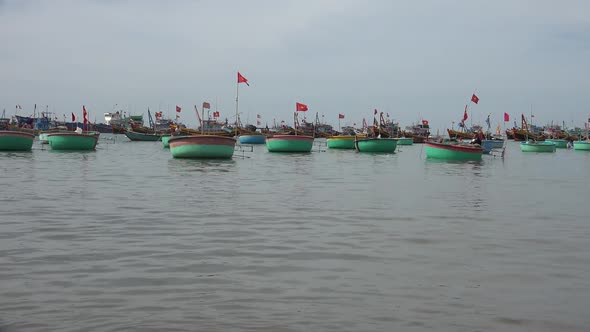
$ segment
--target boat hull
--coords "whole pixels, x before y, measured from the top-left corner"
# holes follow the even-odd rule
[[[170,148],[169,141],[169,139],[173,136],[169,135],[162,135],[161,138],[162,143],[164,148]]]
[[[482,159],[483,149],[482,147],[465,145],[459,144],[437,143],[433,142],[425,142],[425,152],[427,157],[429,158],[447,160],[464,160],[469,161],[473,160],[477,161]]]
[[[265,144],[266,140],[266,136],[262,135],[251,135],[245,134],[247,135],[240,135],[238,139],[239,139],[239,143],[244,144]]]
[[[0,131],[0,151],[31,151],[32,147],[35,136],[36,135],[28,133],[13,131]]]
[[[132,141],[158,141],[161,139],[161,135],[157,134],[150,134],[127,131],[124,133],[126,137]]]
[[[556,148],[555,144],[551,142],[535,142],[527,141],[520,144],[522,153],[523,152],[555,152]]]
[[[314,139],[312,136],[290,135],[274,135],[267,138],[266,141],[266,145],[269,152],[309,152],[312,150]]]
[[[231,159],[233,155],[236,142],[234,138],[230,137],[213,135],[196,135],[194,136],[181,136],[173,137],[168,140],[172,156],[176,158],[207,159]]]
[[[588,141],[574,141],[573,144],[574,151],[575,150],[590,151],[590,142]]]
[[[355,149],[355,136],[349,135],[341,135],[337,136],[333,136],[327,139],[327,147],[331,149]]]
[[[363,139],[359,139],[355,141],[355,146],[356,150],[360,152],[383,153],[393,153],[397,147],[397,143],[396,139],[392,138],[367,138]]]
[[[485,154],[489,154],[490,153],[492,149],[501,149],[504,145],[504,141],[502,140],[498,140],[492,139],[494,140],[482,140],[481,146],[482,146],[484,155]]]
[[[99,136],[92,134],[80,134],[72,132],[67,133],[52,133],[47,136],[48,142],[52,150],[94,150],[98,141]]]
[[[399,138],[395,138],[396,142],[397,140],[397,145],[413,145],[414,141],[414,138],[410,137],[401,137]]]
[[[545,142],[547,142],[554,143],[556,148],[563,148],[563,149],[567,148],[567,143],[569,142],[565,139],[546,139]]]

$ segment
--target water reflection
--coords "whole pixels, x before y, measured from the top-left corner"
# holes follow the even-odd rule
[[[234,168],[236,164],[236,161],[232,159],[183,159],[171,158],[168,162],[168,168],[172,171],[181,173],[200,172],[204,173],[231,172]]]

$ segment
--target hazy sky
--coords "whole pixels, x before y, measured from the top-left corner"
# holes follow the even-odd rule
[[[120,1],[0,0],[0,106],[11,116],[17,103],[23,106],[22,114],[32,114],[33,104],[46,105],[60,116],[74,112],[80,116],[83,103],[99,123],[115,103],[137,115],[160,109],[173,117],[175,104],[183,107],[181,120],[190,126],[197,126],[193,106],[208,100],[224,117],[234,117],[237,70],[249,80],[250,86],[239,84],[239,108],[243,121],[255,122],[257,113],[271,126],[274,118],[291,122],[296,102],[308,104],[307,119],[313,118],[318,111],[328,123],[337,124],[338,113],[345,114],[344,124],[360,123],[363,117],[372,119],[374,109],[388,113],[404,126],[423,118],[429,120],[433,128],[444,130],[462,117],[464,107],[475,90],[480,99],[479,105],[472,105],[470,117],[480,124],[490,112],[493,124],[499,123],[504,112],[519,120],[521,112],[530,117],[531,107],[537,124],[555,121],[582,126],[590,111],[590,1],[505,0],[487,1],[466,0],[406,1],[380,0],[353,1],[347,0],[160,1],[150,0]]]

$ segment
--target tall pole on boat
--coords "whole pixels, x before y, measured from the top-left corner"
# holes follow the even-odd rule
[[[237,138],[238,134],[238,110],[239,92],[239,80],[238,78],[236,85],[236,104],[235,123],[235,135]]]

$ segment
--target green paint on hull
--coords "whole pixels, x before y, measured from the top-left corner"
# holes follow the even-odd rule
[[[409,138],[405,137],[407,138],[394,138],[397,140],[397,144],[400,145],[413,145],[414,139],[410,137]]]
[[[584,141],[574,141],[573,144],[574,150],[590,151],[590,142]]]
[[[73,134],[63,135],[56,134],[48,136],[47,138],[52,150],[94,150],[99,137],[92,135],[78,134]]]
[[[269,152],[311,152],[313,145],[313,140],[299,140],[277,139],[271,140],[267,139],[266,144]]]
[[[356,141],[356,147],[357,151],[361,152],[380,153],[393,153],[397,146],[397,141],[392,138],[379,138],[377,139],[365,139]]]
[[[482,153],[475,153],[460,151],[453,150],[449,150],[441,148],[432,147],[427,145],[425,149],[426,156],[429,158],[445,160],[468,161],[476,161],[482,159]]]
[[[199,159],[197,158],[212,159],[228,159],[232,158],[234,151],[234,146],[227,145],[207,144],[188,144],[180,146],[170,147],[173,158],[192,158]]]
[[[327,139],[327,147],[333,149],[355,149],[355,139],[354,135],[349,137],[332,137]]]
[[[564,139],[546,139],[545,142],[554,143],[556,148],[567,148],[567,145],[568,141]]]
[[[26,136],[16,135],[2,135],[0,138],[0,151],[31,151],[34,139],[34,137],[32,134],[30,137]]]
[[[523,142],[519,145],[521,146],[521,151],[524,152],[555,152],[556,148],[556,144],[549,142]]]

